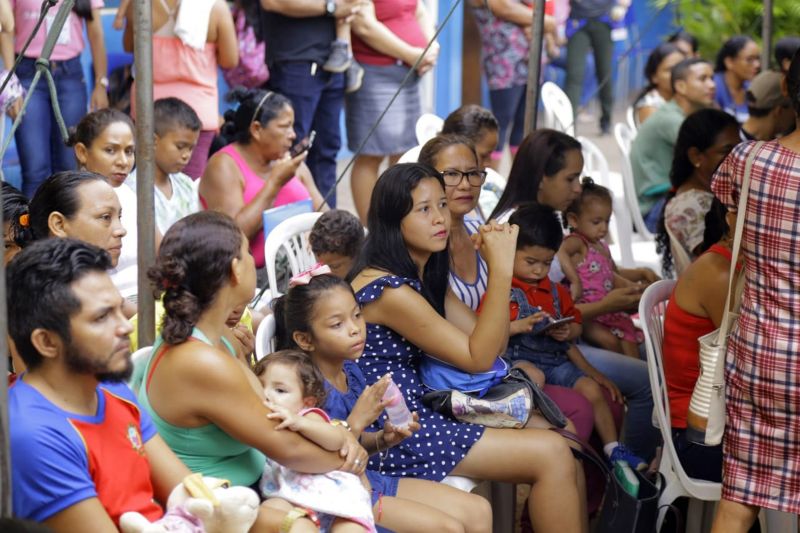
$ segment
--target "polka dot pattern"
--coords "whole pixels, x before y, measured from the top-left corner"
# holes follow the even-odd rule
[[[368,323],[365,350],[358,363],[367,384],[372,384],[388,372],[393,373],[393,379],[403,393],[409,409],[418,413],[421,429],[411,437],[389,450],[388,456],[384,456],[382,473],[392,476],[406,476],[440,481],[451,472],[483,434],[484,426],[461,423],[434,412],[423,405],[420,400],[425,391],[418,373],[419,364],[422,354],[421,350],[392,330],[380,325]],[[379,298],[385,288],[395,288],[407,284],[419,292],[421,288],[418,280],[392,276],[387,276],[375,280],[361,289],[356,295],[359,302],[365,305]],[[369,467],[376,470],[380,464],[377,455],[371,459]],[[373,429],[380,429],[384,422],[380,418],[374,425]]]

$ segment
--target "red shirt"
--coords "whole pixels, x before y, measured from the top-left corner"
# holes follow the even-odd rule
[[[552,292],[553,282],[547,277],[534,284],[530,284],[522,281],[515,277],[512,280],[512,287],[521,289],[525,294],[527,300],[530,305],[539,307],[552,316],[556,316],[555,306]],[[563,285],[559,283],[555,284],[559,296],[560,304],[560,317],[575,316],[574,322],[578,324],[582,323],[582,316],[580,310],[576,308],[569,292]],[[511,320],[516,320],[519,312],[517,303],[510,302],[510,316]],[[477,313],[481,312],[485,294],[478,309]]]
[[[671,426],[675,428],[686,428],[688,407],[695,384],[699,376],[699,347],[698,338],[717,329],[710,318],[694,315],[684,310],[676,303],[673,292],[667,306],[664,321],[664,338],[662,344],[662,357],[670,411]],[[731,251],[715,244],[707,253],[716,253],[731,259]]]
[[[391,32],[410,45],[415,47],[424,48],[428,43],[416,18],[417,3],[423,0],[373,0],[377,20],[386,26]],[[367,64],[384,66],[396,63],[397,59],[376,51],[353,33],[352,38],[352,48],[355,59],[359,62]]]

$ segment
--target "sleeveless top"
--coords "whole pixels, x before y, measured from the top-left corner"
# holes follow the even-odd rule
[[[152,34],[153,48],[158,52],[153,54],[153,100],[169,97],[177,97],[189,105],[197,114],[202,124],[202,130],[215,131],[219,129],[217,55],[217,44],[207,42],[202,50],[197,50],[186,45],[175,35],[174,30],[176,10],[171,10],[162,0],[162,4],[167,12],[169,20]],[[131,99],[131,111],[135,118],[135,99]],[[135,86],[130,91],[135,91]]]
[[[671,427],[676,428],[687,428],[686,418],[690,399],[696,382],[699,377],[699,347],[698,338],[715,330],[716,326],[709,317],[701,317],[688,312],[681,308],[675,300],[675,291],[673,290],[666,309],[664,321],[664,338],[662,343],[663,365],[670,409]],[[706,253],[714,253],[722,256],[730,261],[732,257],[731,250],[716,244],[711,246]]]
[[[232,143],[219,150],[233,159],[240,171],[244,180],[243,200],[245,204],[249,204],[265,186],[266,181],[252,170]],[[301,180],[296,176],[290,179],[280,190],[274,200],[272,208],[310,198],[310,193]],[[250,250],[255,260],[256,268],[262,268],[265,264],[264,252],[265,236],[262,228],[250,240]],[[201,200],[205,208],[205,201]]]
[[[214,424],[188,428],[176,426],[162,419],[150,404],[147,390],[154,371],[168,347],[160,336],[156,341],[145,371],[145,379],[138,392],[139,403],[148,411],[160,435],[171,449],[192,472],[199,472],[206,475],[230,480],[233,485],[250,486],[259,480],[266,460],[265,456],[259,451],[235,439]],[[190,340],[211,344],[208,338],[198,329],[194,327]],[[235,351],[228,341],[223,337],[222,341],[234,358]]]
[[[474,311],[476,311],[487,289],[488,273],[488,267],[478,251],[474,251],[477,265],[477,277],[473,283],[468,282],[459,277],[452,268],[448,276],[449,284],[455,295],[463,302]],[[471,235],[477,232],[482,222],[474,219],[465,219],[464,222],[467,232]]]

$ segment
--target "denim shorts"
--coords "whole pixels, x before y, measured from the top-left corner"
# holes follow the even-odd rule
[[[525,360],[531,362],[544,373],[547,384],[560,386],[569,388],[573,388],[578,379],[585,377],[585,373],[582,371],[563,353],[536,352],[522,345],[516,344],[508,348],[507,355],[512,361],[521,360]]]

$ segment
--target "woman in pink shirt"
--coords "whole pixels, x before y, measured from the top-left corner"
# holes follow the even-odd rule
[[[209,159],[199,187],[201,201],[206,208],[222,211],[232,217],[250,240],[250,249],[259,270],[264,268],[264,239],[262,214],[264,210],[310,198],[315,209],[319,209],[324,202],[305,163],[306,151],[293,158],[288,153],[295,139],[294,112],[291,103],[284,95],[270,91],[241,89],[232,91],[231,96],[239,101],[238,109],[226,112],[221,134],[231,142]]]
[[[87,111],[86,85],[80,59],[84,46],[83,32],[85,25],[92,55],[95,83],[91,96],[91,109],[108,107],[107,88],[107,59],[100,10],[104,5],[103,0],[76,0],[50,57],[50,71],[55,82],[61,113],[68,128],[74,127]],[[30,198],[40,183],[53,173],[77,168],[73,150],[64,143],[54,116],[47,82],[40,78],[15,137],[22,171],[22,190]],[[62,3],[60,0],[49,12],[44,22],[34,36],[16,71],[17,76],[25,89],[29,88],[35,74],[35,60],[40,56],[47,34]],[[15,20],[14,55],[20,54],[24,44],[33,32],[41,10],[42,0],[11,0]],[[10,47],[3,47],[3,61],[7,67],[14,62]],[[12,107],[10,114],[14,116],[16,109]]]

